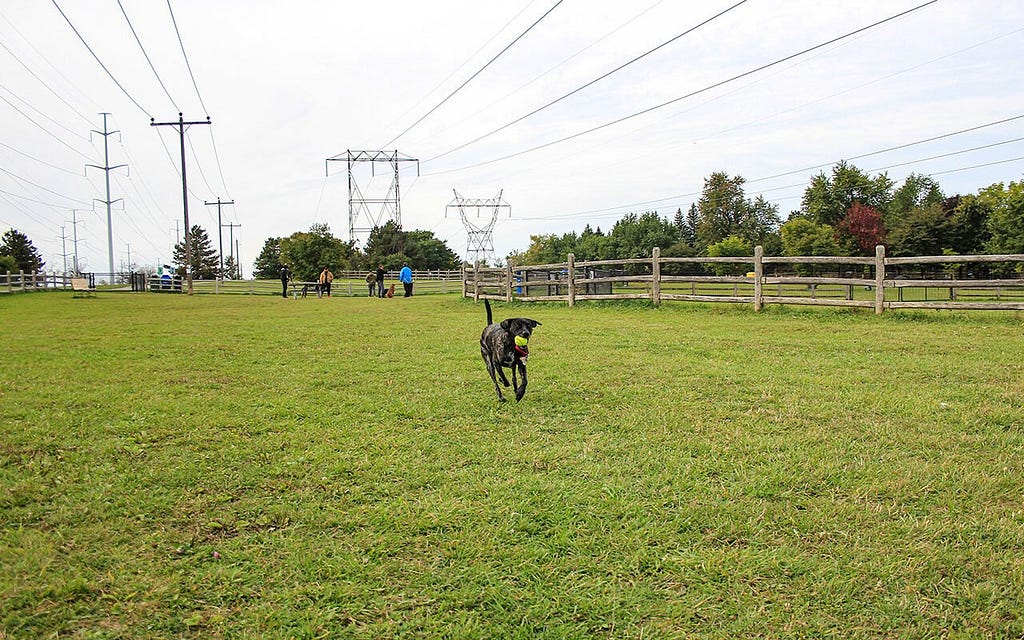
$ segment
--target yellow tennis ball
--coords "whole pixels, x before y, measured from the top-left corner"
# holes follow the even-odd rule
[[[528,339],[524,337],[516,335],[518,336],[514,336],[514,340],[516,345],[520,347],[526,347],[528,343]]]

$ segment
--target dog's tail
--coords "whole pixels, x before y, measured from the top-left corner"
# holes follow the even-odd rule
[[[492,323],[492,313],[490,305],[489,300],[485,298],[484,303],[485,301],[485,305],[487,316],[487,327]]]

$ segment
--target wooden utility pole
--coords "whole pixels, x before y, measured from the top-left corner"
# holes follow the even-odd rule
[[[221,225],[229,228],[229,250],[234,263],[235,263],[234,268],[236,272],[238,271],[237,258],[235,258],[235,242],[233,236],[233,227],[241,227],[241,224],[235,223],[228,223],[228,224]]]
[[[188,295],[193,295],[193,283],[191,241],[191,236],[188,213],[188,193],[187,186],[184,136],[186,126],[197,125],[211,125],[210,116],[204,121],[185,122],[181,112],[179,112],[179,120],[175,122],[155,122],[155,118],[151,118],[151,126],[168,126],[177,127],[180,139],[181,169],[185,234],[186,278]]]
[[[220,264],[219,279],[223,279],[224,267],[223,245],[222,236],[221,210],[222,206],[227,204],[234,205],[234,201],[221,201],[219,195],[216,202],[203,202],[207,206],[211,206],[216,205],[218,213],[218,238],[219,244]]]

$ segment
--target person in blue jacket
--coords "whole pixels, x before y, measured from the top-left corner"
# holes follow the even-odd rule
[[[403,263],[403,266],[399,274],[399,280],[403,283],[404,289],[404,297],[411,297],[413,294],[413,284],[412,271],[407,263]]]

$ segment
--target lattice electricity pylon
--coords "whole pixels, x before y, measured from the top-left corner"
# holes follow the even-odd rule
[[[489,259],[494,258],[493,232],[500,209],[508,207],[511,216],[511,206],[502,200],[502,190],[498,193],[497,197],[489,199],[469,199],[461,197],[453,188],[455,199],[446,208],[446,217],[448,209],[453,207],[458,208],[461,219],[467,231],[467,248],[466,261],[471,264],[478,260],[490,263]],[[466,215],[466,208],[476,208],[478,219],[482,209],[490,209],[490,220],[484,224],[477,224]]]
[[[419,173],[418,160],[401,154],[397,151],[367,150],[356,151],[348,150],[343,154],[325,159],[327,162],[344,160],[347,164],[349,192],[349,240],[355,242],[357,234],[369,232],[386,222],[385,217],[393,221],[401,229],[401,218],[399,176],[399,162],[417,162],[417,177]],[[361,162],[369,162],[371,167],[371,176],[375,175],[374,167],[379,163],[389,163],[393,170],[393,179],[384,198],[365,198],[358,185],[353,170],[354,165]],[[380,205],[379,209],[374,212],[373,205]]]

